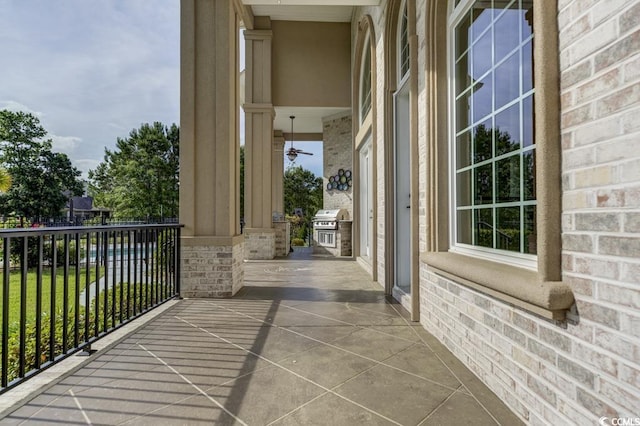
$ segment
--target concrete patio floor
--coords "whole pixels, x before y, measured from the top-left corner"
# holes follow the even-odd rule
[[[386,299],[379,285],[372,282],[357,263],[348,260],[315,257],[301,251],[284,260],[245,263],[245,287],[236,298],[223,300],[183,300],[109,347],[94,354],[82,365],[0,420],[0,424],[139,424],[356,425],[400,424],[405,425],[513,425],[522,423],[507,407],[446,349],[417,323],[411,323],[405,310]]]

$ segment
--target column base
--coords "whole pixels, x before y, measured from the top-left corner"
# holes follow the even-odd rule
[[[275,252],[276,257],[285,257],[289,255],[290,249],[290,222],[286,221],[273,222],[276,235],[276,247],[275,245],[276,254]]]
[[[270,260],[275,258],[276,252],[276,231],[272,228],[245,228],[244,232],[245,244],[245,260]]]
[[[181,287],[180,296],[187,298],[229,298],[236,294],[244,285],[244,269],[243,265],[245,244],[242,237],[217,238],[213,237],[182,237],[181,242]]]

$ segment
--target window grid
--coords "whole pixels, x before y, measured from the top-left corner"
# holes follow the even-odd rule
[[[487,241],[483,242],[481,227],[487,227],[491,230],[490,249],[505,249],[521,253],[536,253],[527,244],[527,222],[534,222],[536,204],[535,197],[525,195],[525,186],[532,170],[535,176],[535,145],[532,137],[530,146],[525,146],[525,118],[524,103],[533,100],[534,88],[525,92],[522,69],[525,65],[523,51],[533,38],[533,34],[523,38],[522,19],[518,19],[519,42],[496,61],[496,28],[496,24],[514,8],[521,13],[523,9],[521,0],[514,0],[498,13],[492,6],[498,2],[491,2],[489,22],[476,34],[471,15],[479,10],[471,5],[460,20],[453,26],[454,52],[454,113],[455,143],[454,168],[456,223],[456,228],[461,227],[461,213],[469,212],[471,221],[465,242],[457,228],[454,237],[455,244],[476,247],[487,246]],[[497,85],[503,82],[496,79],[496,71],[517,56],[518,62],[518,95],[510,101],[496,108]],[[498,128],[497,117],[517,106],[518,147],[504,152],[497,152],[498,140],[503,132]],[[499,192],[499,173],[504,173],[505,164],[511,168],[517,163],[518,170],[509,175],[509,181],[517,175],[518,197],[517,201],[498,200]],[[474,57],[480,44],[490,36],[490,66],[475,80],[476,62]],[[511,238],[501,228],[501,215],[507,217],[508,209],[517,210],[518,224],[511,225],[517,229],[518,247],[508,246]],[[476,118],[474,93],[490,81],[490,111]],[[488,124],[490,137],[490,154],[488,158],[476,158],[480,146],[479,133]],[[477,197],[482,186],[478,177],[483,177],[482,170],[487,170],[490,165],[490,203]],[[468,185],[467,205],[461,203],[459,185]],[[461,29],[466,30],[467,48],[461,49],[458,37]],[[461,124],[460,105],[468,107],[466,126]],[[459,162],[460,150],[466,150],[469,164],[460,166]],[[462,68],[468,75],[460,90],[459,72]],[[469,140],[463,147],[458,144],[466,133]],[[478,18],[488,10],[484,9],[474,18]],[[535,192],[535,183],[529,192]],[[535,226],[529,234],[535,234]],[[466,173],[467,182],[462,181]],[[469,20],[466,28],[464,19]],[[501,244],[502,237],[507,243]],[[525,168],[531,169],[528,175]],[[490,218],[487,222],[487,213]]]
[[[399,48],[400,54],[399,74],[398,79],[400,82],[407,73],[408,73],[410,65],[410,52],[408,34],[408,15],[407,4],[405,0],[402,9],[399,30],[400,33],[398,39],[400,44]]]
[[[371,94],[372,90],[371,83],[371,49],[369,36],[367,38],[363,53],[364,57],[362,64],[360,87],[360,122],[362,123],[371,109]]]

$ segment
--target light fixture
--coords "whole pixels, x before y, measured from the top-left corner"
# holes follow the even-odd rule
[[[292,115],[291,117],[290,115],[291,123],[291,146],[289,150],[287,151],[287,155],[288,159],[292,162],[294,162],[297,157],[298,153],[297,152],[293,147],[294,133],[293,126],[293,122],[295,118],[296,117]]]
[[[296,117],[292,115],[291,117],[290,115],[291,123],[291,147],[288,149],[286,154],[288,159],[292,162],[294,162],[298,155],[298,154],[313,155],[312,153],[306,152],[303,151],[299,149],[295,149],[293,146],[294,138],[293,121]]]

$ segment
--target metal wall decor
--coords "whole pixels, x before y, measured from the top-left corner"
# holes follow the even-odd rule
[[[328,178],[329,182],[327,184],[327,190],[332,191],[332,190],[345,191],[352,187],[352,174],[351,170],[339,169],[338,173]]]

